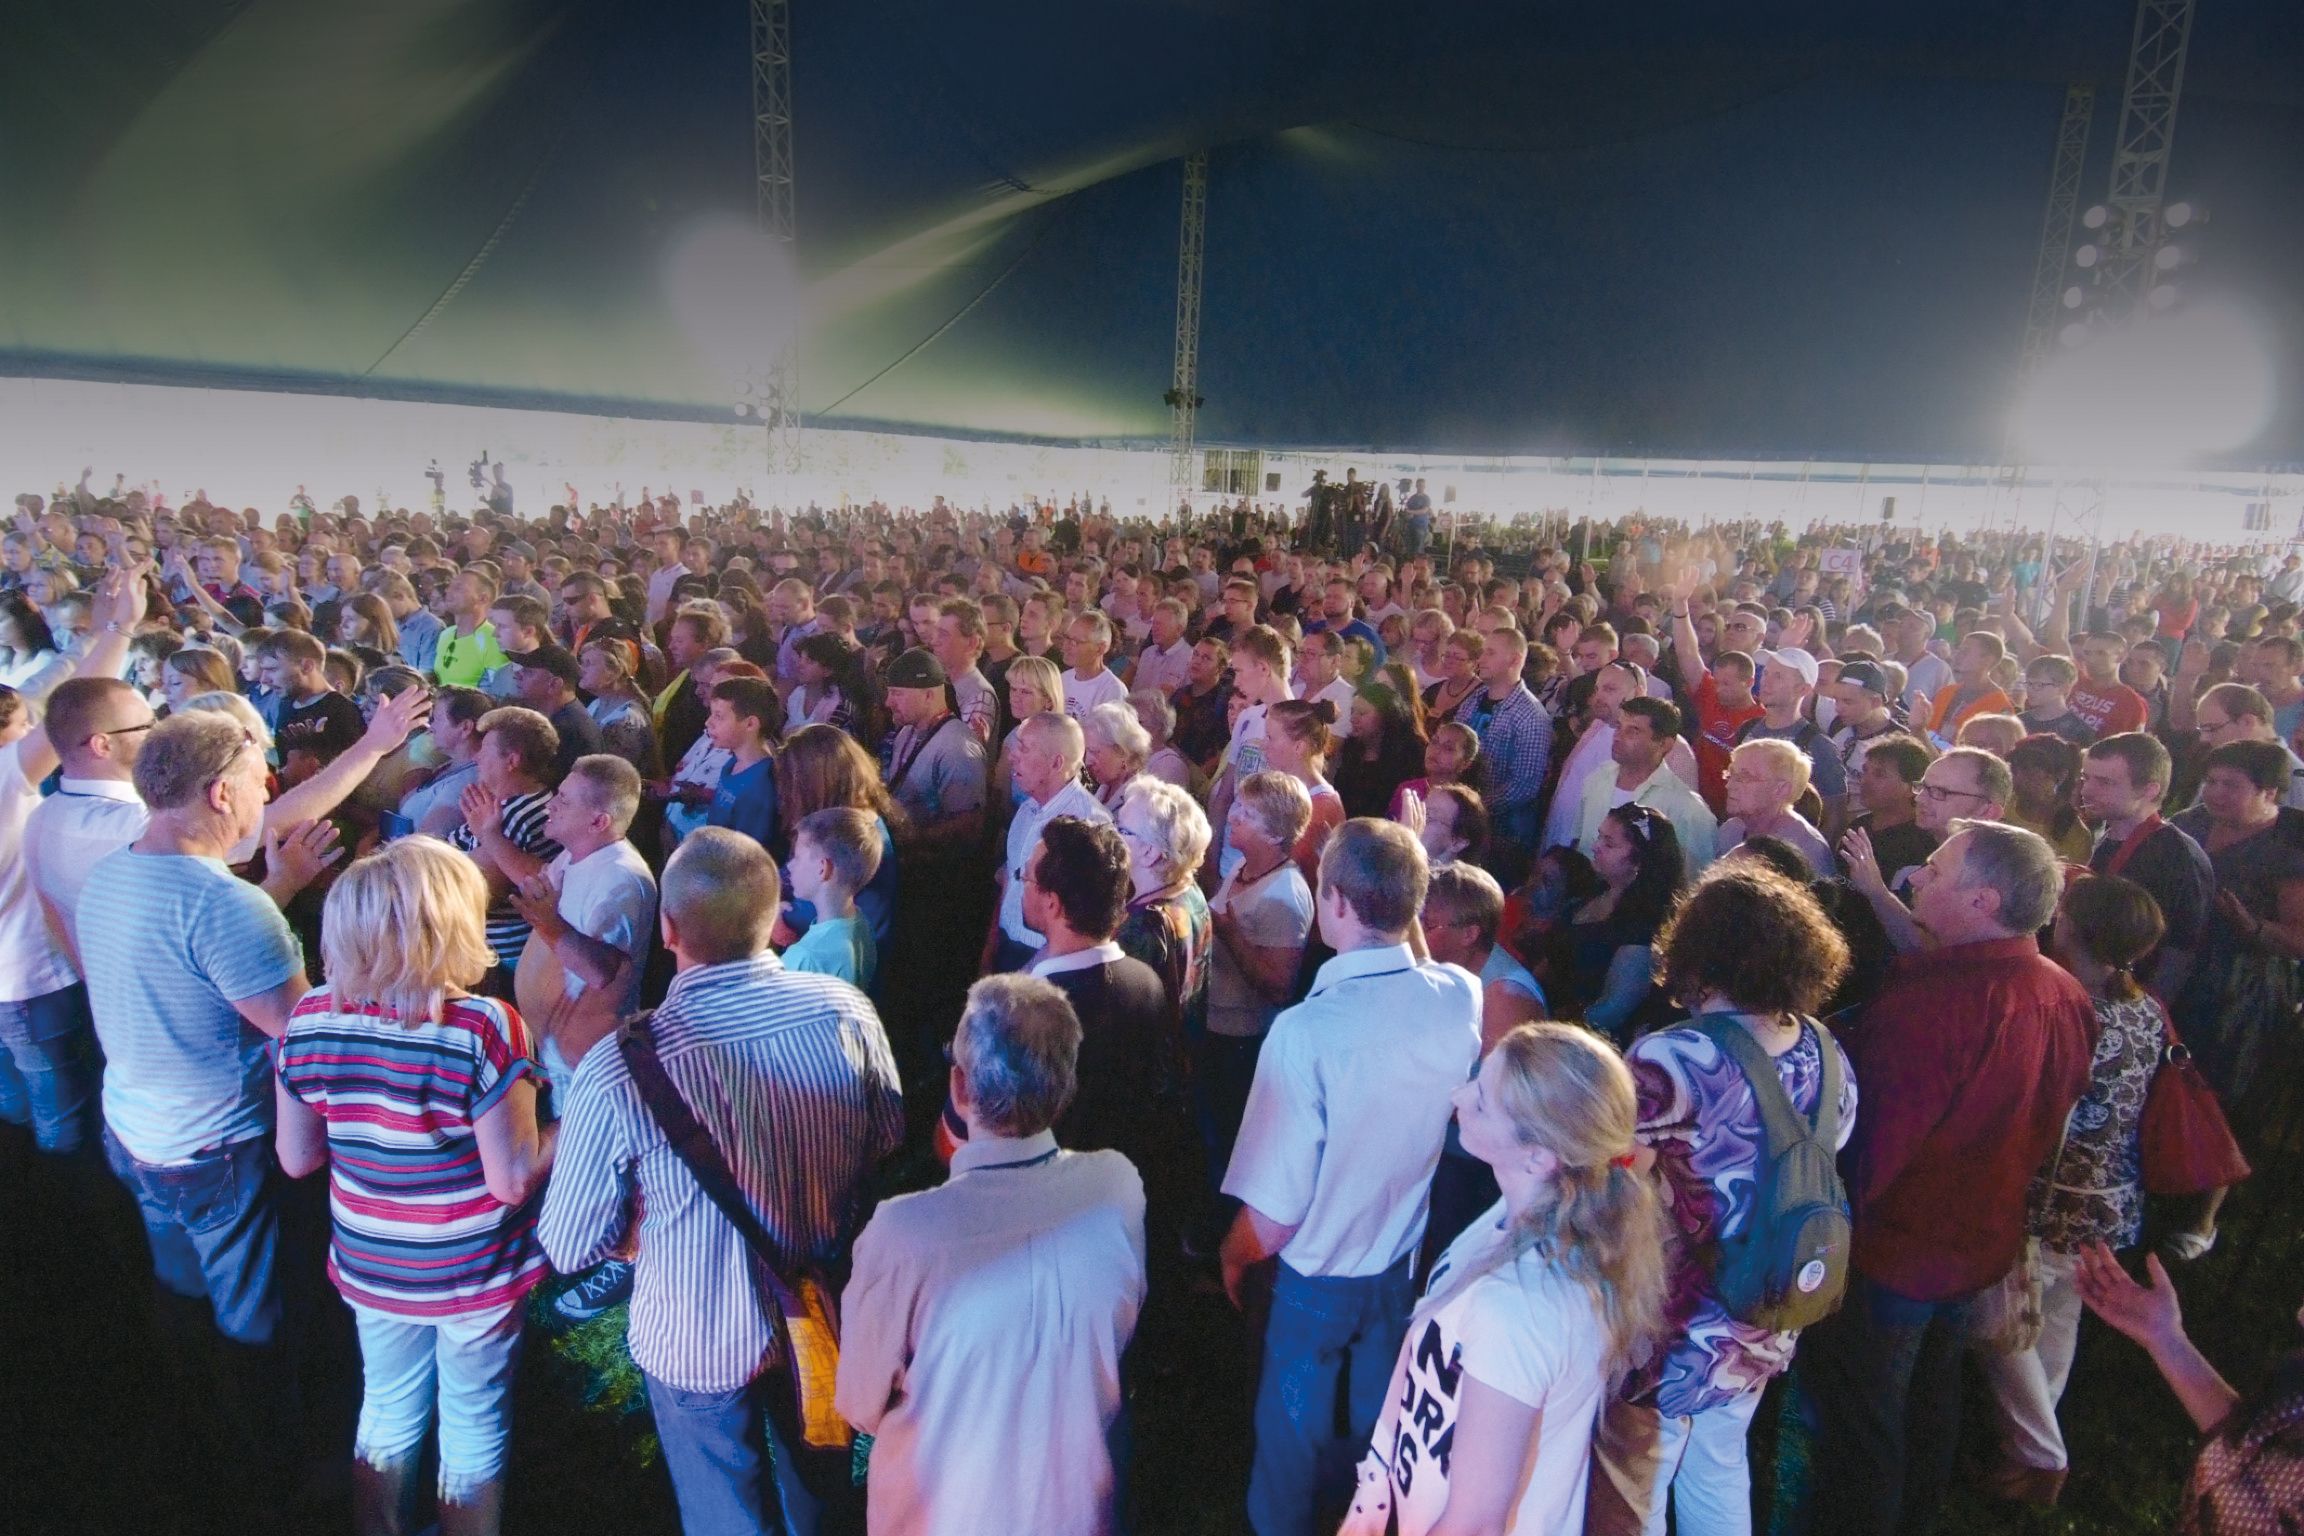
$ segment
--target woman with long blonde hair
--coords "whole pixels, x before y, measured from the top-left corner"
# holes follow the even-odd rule
[[[1612,1046],[1579,1026],[1539,1021],[1506,1034],[1453,1100],[1464,1149],[1493,1168],[1503,1198],[1445,1250],[1413,1315],[1343,1532],[1348,1536],[1478,1530],[1541,1536],[1582,1532],[1593,1427],[1611,1386],[1643,1361],[1665,1329],[1667,1217],[1635,1143],[1636,1092],[1630,1071]]]
[[[1009,716],[1015,723],[1001,742],[991,777],[992,801],[1003,822],[1023,796],[1013,783],[1013,750],[1016,734],[1023,721],[1043,712],[1063,712],[1062,673],[1055,663],[1044,658],[1025,654],[1012,658],[1005,675]]]
[[[438,839],[412,835],[350,865],[326,897],[321,945],[329,979],[298,1002],[278,1045],[276,1149],[292,1178],[330,1169],[332,1232],[327,1271],[356,1317],[366,1382],[354,1449],[355,1527],[362,1535],[411,1529],[416,1477],[437,1404],[440,1525],[445,1532],[494,1533],[501,1515],[512,1387],[526,1297],[546,1272],[532,1203],[549,1170],[556,1137],[537,1123],[536,1071],[529,1032],[510,1005],[469,993],[496,961],[484,932],[489,890],[477,864]]]

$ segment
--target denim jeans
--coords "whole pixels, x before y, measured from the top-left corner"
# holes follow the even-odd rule
[[[358,1327],[364,1382],[354,1453],[370,1466],[385,1467],[414,1461],[429,1435],[436,1403],[439,1425],[438,1490],[442,1502],[467,1503],[475,1489],[502,1476],[509,1442],[513,1379],[521,1342],[524,1301],[482,1312],[423,1321],[349,1303]]]
[[[1810,1530],[1837,1536],[1927,1531],[1954,1470],[1960,1400],[1960,1363],[1972,1294],[1933,1302],[1905,1297],[1853,1274],[1840,1312],[1802,1334],[1795,1367],[1802,1428],[1813,1446],[1813,1488]]]
[[[1335,1527],[1351,1496],[1354,1465],[1373,1435],[1415,1298],[1411,1255],[1376,1275],[1360,1277],[1305,1277],[1281,1262],[1277,1271],[1253,1416],[1255,1444],[1248,1497],[1248,1516],[1257,1536],[1306,1536]]]
[[[76,1152],[90,1140],[100,1068],[84,982],[22,1001],[0,1002],[0,1121],[32,1127],[40,1151],[60,1155]]]
[[[218,1330],[232,1343],[253,1346],[271,1345],[280,1327],[281,1305],[278,1278],[280,1207],[277,1167],[268,1137],[251,1138],[177,1166],[138,1163],[106,1128],[103,1139],[110,1167],[135,1199],[149,1238],[157,1281],[173,1295],[210,1302]]]
[[[849,1483],[849,1454],[810,1451],[802,1444],[790,1408],[790,1383],[779,1368],[730,1393],[698,1393],[675,1388],[651,1376],[646,1378],[650,1404],[680,1512],[683,1536],[815,1536],[820,1528],[837,1529],[856,1501]],[[770,1473],[775,1483],[772,1493],[765,1484]]]

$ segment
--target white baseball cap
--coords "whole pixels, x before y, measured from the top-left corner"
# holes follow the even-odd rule
[[[1777,650],[1760,652],[1756,659],[1762,667],[1781,665],[1788,667],[1800,675],[1806,685],[1812,688],[1816,686],[1820,673],[1819,663],[1807,650],[1796,647],[1785,647]]]

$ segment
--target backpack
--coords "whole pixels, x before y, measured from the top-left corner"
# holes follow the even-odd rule
[[[1750,1033],[1730,1017],[1693,1020],[1693,1025],[1735,1063],[1752,1086],[1765,1137],[1755,1172],[1755,1196],[1751,1215],[1740,1234],[1719,1240],[1713,1287],[1728,1315],[1741,1322],[1779,1332],[1798,1331],[1836,1312],[1846,1289],[1852,1239],[1849,1200],[1835,1163],[1843,1066],[1829,1032],[1807,1019],[1801,1027],[1818,1031],[1822,1065],[1821,1090],[1813,1123],[1798,1114],[1770,1059]]]

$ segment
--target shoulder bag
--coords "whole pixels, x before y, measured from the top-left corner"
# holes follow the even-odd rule
[[[2161,1014],[2163,1040],[2160,1061],[2148,1089],[2140,1126],[2141,1175],[2145,1190],[2150,1194],[2174,1196],[2196,1195],[2237,1183],[2248,1177],[2252,1169],[2231,1131],[2216,1092],[2200,1072],[2163,1007]]]
[[[834,1407],[839,1335],[836,1291],[824,1276],[804,1270],[788,1281],[779,1268],[774,1242],[751,1207],[709,1131],[698,1120],[666,1072],[650,1032],[650,1015],[641,1015],[619,1034],[619,1048],[643,1102],[675,1153],[713,1203],[741,1234],[755,1261],[754,1273],[763,1283],[771,1319],[784,1344],[797,1421],[807,1447],[836,1451],[850,1446],[853,1433]]]

